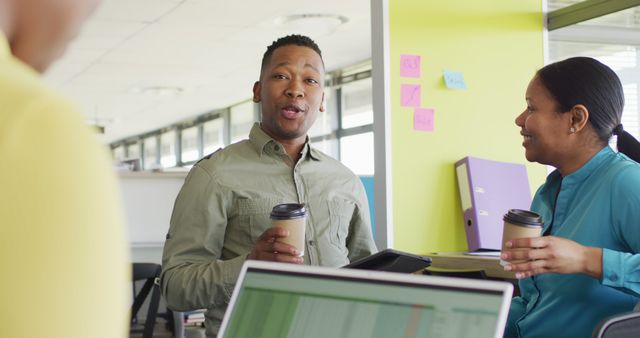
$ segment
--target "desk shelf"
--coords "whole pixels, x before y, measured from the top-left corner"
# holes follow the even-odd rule
[[[505,271],[499,262],[499,257],[489,256],[466,255],[463,253],[432,253],[423,255],[432,258],[432,265],[434,268],[451,269],[481,269],[485,271],[487,277],[491,278],[509,280],[515,280],[515,273]]]

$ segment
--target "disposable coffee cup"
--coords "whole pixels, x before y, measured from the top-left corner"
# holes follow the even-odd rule
[[[542,232],[543,222],[540,215],[532,211],[516,209],[511,209],[503,216],[504,223],[502,243],[502,252],[506,249],[505,245],[508,241],[519,238],[523,238],[540,237]],[[500,265],[516,264],[526,262],[526,260],[508,261],[500,260]],[[516,251],[525,250],[527,249],[510,249]]]
[[[299,256],[302,257],[304,255],[305,241],[306,215],[306,209],[304,204],[289,203],[285,204],[279,204],[273,207],[271,214],[272,227],[279,227],[289,231],[289,236],[282,238],[280,238],[276,241],[288,244],[296,248],[300,252]]]

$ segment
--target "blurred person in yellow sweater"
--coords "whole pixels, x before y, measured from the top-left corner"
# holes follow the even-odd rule
[[[127,322],[129,305],[130,267],[125,239],[124,224],[116,183],[105,149],[85,124],[84,119],[68,101],[46,87],[39,77],[55,59],[61,56],[66,46],[77,34],[81,25],[98,4],[98,0],[0,0],[0,336],[15,338],[25,337],[70,338],[121,338],[127,335]]]

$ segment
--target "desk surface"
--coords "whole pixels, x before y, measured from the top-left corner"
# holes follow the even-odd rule
[[[499,262],[499,257],[493,256],[489,256],[467,255],[463,253],[430,253],[423,256],[431,257],[432,261],[432,266],[435,268],[452,269],[480,269],[484,270],[487,276],[492,278],[509,279],[515,279],[515,273],[505,271]]]

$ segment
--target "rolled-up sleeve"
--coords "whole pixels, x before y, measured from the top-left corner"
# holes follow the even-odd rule
[[[204,169],[196,165],[188,175],[175,203],[163,254],[163,267],[161,277],[161,289],[170,309],[181,311],[215,307],[228,303],[246,256],[242,255],[225,261],[220,260],[227,224],[227,214],[231,200],[231,194],[222,186]]]

